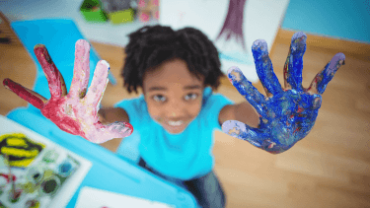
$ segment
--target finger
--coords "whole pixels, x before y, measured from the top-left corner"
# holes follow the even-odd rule
[[[98,63],[95,70],[93,79],[86,95],[85,98],[84,98],[88,105],[93,107],[94,109],[97,108],[102,98],[104,92],[106,88],[108,81],[108,75],[110,68],[109,63],[104,60],[102,60],[98,62]],[[96,115],[97,111],[92,111],[93,115]]]
[[[228,120],[222,124],[222,128],[223,132],[229,135],[234,137],[248,142],[257,147],[267,151],[271,153],[279,153],[283,151],[280,146],[280,145],[273,141],[269,139],[269,135],[260,130],[256,128],[253,128],[243,123],[235,120]]]
[[[53,62],[45,46],[40,44],[34,47],[34,52],[45,74],[48,81],[49,88],[51,96],[51,99],[55,98],[59,98],[66,95],[68,93],[67,92],[64,80],[61,74]]]
[[[116,122],[105,125],[104,125],[99,122],[98,122],[94,124],[95,128],[96,131],[89,132],[86,136],[87,137],[86,139],[94,143],[103,143],[114,138],[122,138],[127,137],[131,135],[133,131],[133,128],[131,124],[126,122]]]
[[[34,106],[39,109],[42,109],[47,102],[47,99],[37,93],[30,90],[26,88],[15,82],[14,82],[10,79],[4,79],[3,84],[5,87],[5,88],[10,90],[16,94],[23,99],[30,103]]]
[[[88,86],[90,73],[89,64],[90,59],[89,58],[90,48],[90,44],[86,41],[81,39],[76,42],[75,47],[75,54],[74,73],[71,86],[69,91],[68,96],[72,98],[83,98],[86,94],[87,88]]]
[[[267,44],[264,40],[255,40],[252,47],[252,52],[253,54],[256,67],[259,78],[265,90],[268,97],[270,97],[275,94],[283,92],[283,91],[279,82],[274,72],[273,73],[273,68],[272,63],[268,55],[268,51]]]
[[[244,76],[240,69],[236,67],[231,67],[228,71],[228,77],[230,81],[239,92],[242,96],[244,96],[249,103],[254,107],[261,116],[267,118],[271,116],[269,112],[269,110],[266,106],[265,99],[264,95],[261,94]]]
[[[342,53],[337,53],[325,67],[323,70],[316,75],[307,91],[311,93],[318,94],[316,93],[322,94],[325,90],[328,84],[334,76],[336,72],[341,66],[345,64],[345,55]]]
[[[286,89],[290,89],[303,90],[302,87],[302,78],[303,60],[303,56],[305,52],[306,48],[306,42],[307,36],[302,32],[298,32],[293,35],[291,42],[290,48],[286,62],[284,66],[284,88]]]

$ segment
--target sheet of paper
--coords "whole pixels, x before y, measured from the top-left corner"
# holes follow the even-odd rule
[[[75,208],[123,208],[121,207],[128,208],[174,208],[176,207],[166,204],[130,196],[102,190],[89,187],[83,187],[80,192],[77,201]]]

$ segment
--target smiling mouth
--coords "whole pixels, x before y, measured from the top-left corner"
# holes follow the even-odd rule
[[[171,121],[167,121],[169,122],[164,122],[163,125],[164,128],[167,129],[168,132],[173,133],[178,133],[183,131],[186,127],[186,122],[184,121],[175,121],[177,122]]]
[[[184,122],[182,121],[175,121],[177,122],[173,121],[169,121],[168,123],[170,126],[174,126],[174,127],[182,125]]]

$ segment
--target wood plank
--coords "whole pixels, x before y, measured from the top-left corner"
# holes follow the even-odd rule
[[[365,43],[336,38],[332,38],[318,35],[305,32],[307,36],[306,45],[307,43],[307,49],[310,49],[322,51],[331,51],[344,52],[348,55],[362,59],[366,61],[370,61],[370,43]],[[291,38],[296,31],[280,29],[275,40],[274,44],[278,44],[281,43],[286,44],[290,44]]]

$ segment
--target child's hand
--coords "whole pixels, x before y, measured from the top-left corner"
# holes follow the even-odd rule
[[[265,41],[258,40],[254,42],[252,50],[258,75],[265,89],[268,99],[263,95],[246,79],[238,68],[234,67],[229,69],[228,74],[229,79],[242,95],[247,99],[260,115],[260,121],[259,128],[252,128],[241,122],[233,120],[230,120],[223,123],[222,128],[224,132],[230,135],[249,142],[254,145],[271,153],[280,153],[291,148],[298,141],[305,137],[314,125],[322,101],[321,94],[324,92],[327,85],[341,65],[344,65],[345,56],[341,53],[336,54],[320,73],[318,73],[312,82],[310,87],[306,89],[302,87],[302,79],[303,57],[306,47],[306,35],[301,32],[293,34],[289,53],[284,68],[284,74],[285,86],[283,90],[274,72],[271,61],[268,55],[267,45]]]
[[[89,58],[90,46],[88,42],[84,40],[78,40],[76,43],[75,55],[74,74],[70,90],[68,94],[66,88],[63,78],[50,57],[44,45],[39,45],[35,46],[34,51],[37,58],[42,67],[48,81],[51,97],[49,101],[40,95],[16,83],[9,79],[3,81],[4,86],[12,91],[25,100],[41,110],[42,114],[53,122],[61,129],[71,134],[78,135],[94,143],[101,143],[114,138],[120,138],[129,136],[133,130],[132,126],[126,122],[115,122],[104,126],[99,120],[98,113],[98,106],[108,82],[109,65],[106,61],[102,60],[98,62],[91,85],[87,91],[89,79]]]

